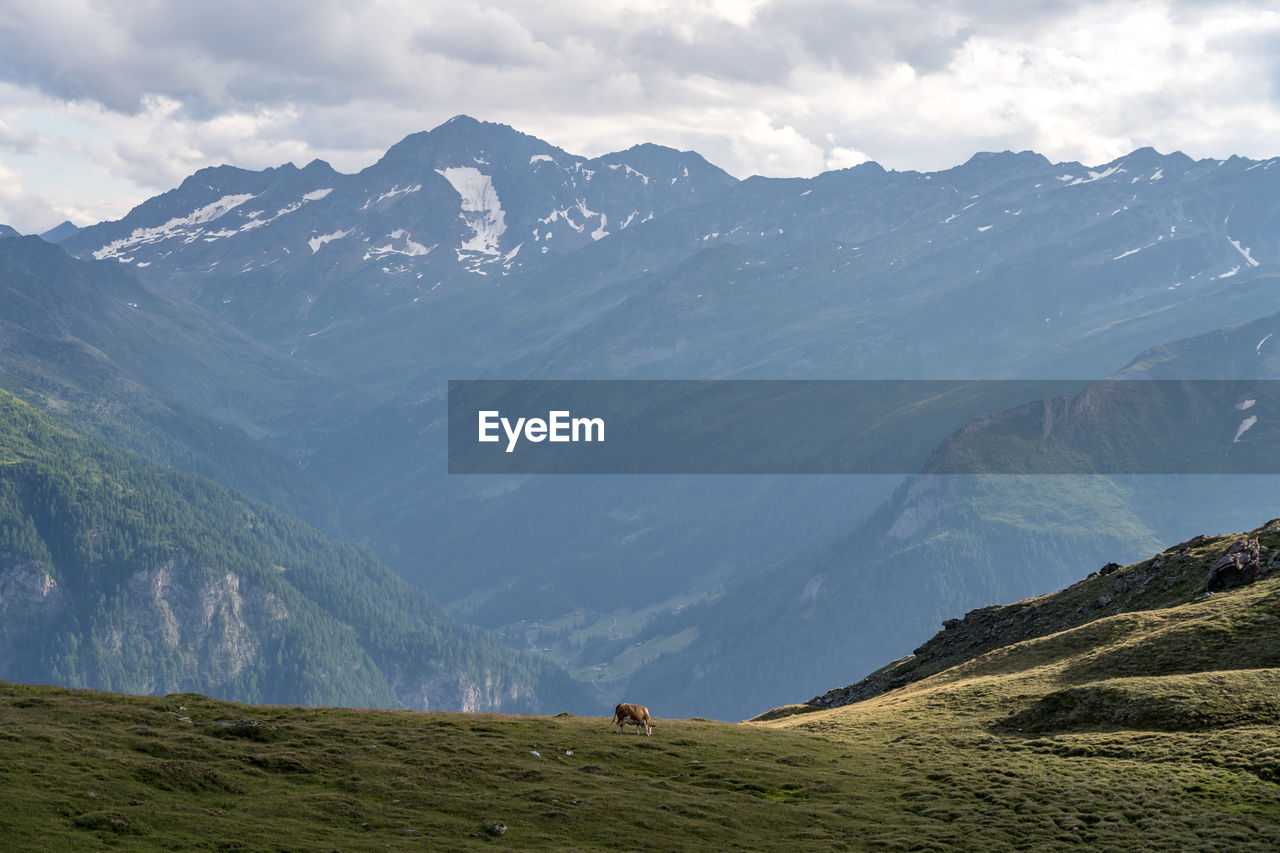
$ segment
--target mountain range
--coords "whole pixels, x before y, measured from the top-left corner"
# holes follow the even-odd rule
[[[1275,160],[1202,160],[1142,148],[1106,164],[1053,163],[1033,152],[982,153],[945,172],[893,172],[871,163],[806,179],[734,179],[696,154],[646,144],[598,158],[579,157],[507,127],[462,117],[394,144],[376,164],[347,176],[321,162],[253,171],[227,166],[205,169],[118,220],[38,238],[0,239],[0,374],[5,388],[81,432],[240,491],[338,538],[364,543],[392,570],[495,642],[540,653],[590,687],[590,700],[548,674],[547,702],[608,706],[632,693],[677,712],[730,716],[746,702],[764,708],[818,690],[911,648],[945,615],[985,602],[1045,592],[1107,561],[1132,559],[1205,524],[1239,529],[1279,492],[1273,479],[886,477],[449,477],[444,466],[445,380],[481,378],[1095,378],[1141,375],[1172,379],[1272,378],[1280,213]],[[979,429],[968,427],[969,451],[953,435],[937,459],[970,460]]]

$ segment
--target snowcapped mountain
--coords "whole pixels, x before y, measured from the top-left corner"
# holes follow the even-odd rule
[[[980,153],[956,168],[932,173],[887,171],[873,162],[807,179],[734,179],[693,153],[646,145],[588,160],[510,128],[460,116],[431,131],[410,135],[357,175],[341,175],[322,162],[250,172],[226,166],[203,170],[119,220],[86,228],[62,244],[76,255],[121,261],[186,293],[260,340],[343,370],[357,364],[382,375],[386,362],[437,364],[483,344],[498,365],[514,339],[539,350],[533,361],[544,375],[755,376],[1104,376],[1139,349],[1248,319],[1270,290],[1271,264],[1280,258],[1280,169],[1271,161],[1200,161],[1143,148],[1103,165],[1055,164],[1032,152]],[[351,346],[390,335],[416,349],[351,361]],[[439,300],[460,296],[467,306],[436,310]],[[502,283],[501,294],[475,296]]]
[[[806,180],[748,179],[710,204],[676,210],[646,227],[601,243],[590,259],[594,295],[617,290],[631,295],[565,341],[545,372],[551,376],[579,375],[584,365],[605,360],[617,371],[636,376],[1070,377],[1107,375],[1141,348],[1250,319],[1269,310],[1280,247],[1280,171],[1273,161],[1199,161],[1143,149],[1099,167],[1052,163],[1033,153],[978,154],[962,166],[932,174],[888,172],[872,163]]]
[[[179,277],[192,284],[199,299],[237,317],[236,301],[254,300],[245,314],[261,313],[263,285],[282,301],[277,310],[293,316],[309,332],[333,318],[411,300],[440,286],[470,286],[499,280],[664,214],[676,207],[716,197],[736,181],[694,153],[647,145],[593,159],[579,157],[510,128],[459,116],[429,132],[413,134],[393,146],[378,162],[354,175],[342,175],[320,160],[299,169],[291,164],[256,172],[225,166],[200,170],[173,190],[139,205],[121,220],[89,227],[67,239],[65,246],[77,256],[128,263],[154,277]]]

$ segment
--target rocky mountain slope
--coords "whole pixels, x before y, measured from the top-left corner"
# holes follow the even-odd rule
[[[1057,592],[1011,604],[983,607],[943,623],[944,629],[905,658],[880,669],[855,684],[833,690],[809,700],[808,705],[821,708],[836,707],[868,699],[990,654],[996,650],[1066,632],[1119,615],[1190,608],[1188,612],[1229,613],[1225,623],[1237,628],[1229,639],[1224,631],[1182,660],[1167,650],[1144,661],[1135,649],[1114,657],[1115,668],[1108,670],[1105,661],[1093,660],[1091,670],[1117,676],[1150,676],[1199,671],[1208,656],[1221,668],[1250,669],[1280,666],[1272,641],[1277,630],[1268,624],[1279,618],[1265,609],[1241,615],[1222,602],[1207,603],[1218,594],[1270,580],[1253,591],[1252,599],[1262,595],[1259,606],[1275,599],[1277,565],[1280,560],[1280,519],[1246,533],[1213,537],[1201,535],[1173,546],[1148,559],[1125,566],[1110,562],[1078,583]],[[1176,624],[1180,617],[1168,614],[1164,620]],[[1124,621],[1112,620],[1112,631]],[[1182,637],[1189,645],[1195,637]]]

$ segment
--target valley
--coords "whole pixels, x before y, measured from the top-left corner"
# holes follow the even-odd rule
[[[591,681],[577,713],[606,710],[623,690],[640,690],[682,713],[729,719],[742,704],[765,708],[907,651],[921,633],[954,610],[1048,591],[1093,566],[1137,556],[1203,529],[1239,529],[1280,494],[1274,477],[1171,478],[1096,476],[727,477],[451,476],[446,472],[447,379],[992,378],[1087,381],[1113,376],[1216,380],[1275,376],[1271,258],[1279,258],[1271,160],[1198,160],[1143,148],[1105,164],[1054,163],[1032,151],[979,153],[954,169],[894,172],[871,162],[805,179],[735,179],[693,152],[646,144],[600,157],[580,157],[507,126],[462,117],[405,138],[368,168],[344,175],[321,161],[254,171],[228,166],[203,169],[119,219],[50,237],[0,240],[5,304],[0,376],[6,389],[85,433],[240,491],[341,540],[359,542],[453,617]],[[899,429],[924,471],[962,471],[977,458],[927,420]],[[1272,425],[1261,408],[1248,436],[1269,436]],[[1174,441],[1150,451],[1180,453]]]

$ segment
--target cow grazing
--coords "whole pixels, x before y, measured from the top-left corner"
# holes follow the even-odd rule
[[[627,703],[621,703],[616,706],[614,719],[615,727],[615,733],[622,733],[625,724],[635,724],[637,736],[642,725],[647,736],[651,736],[652,726],[651,718],[648,710],[645,706]]]

